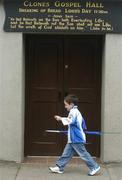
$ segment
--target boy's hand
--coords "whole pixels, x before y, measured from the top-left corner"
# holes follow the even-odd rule
[[[57,115],[54,116],[54,117],[57,121],[61,121],[61,117]]]

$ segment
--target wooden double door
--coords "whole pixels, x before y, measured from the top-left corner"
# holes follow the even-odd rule
[[[70,93],[78,95],[79,101],[79,108],[86,121],[87,126],[88,130],[100,131],[100,120],[101,112],[100,114],[101,84],[101,54],[102,36],[79,36],[43,35],[26,35],[25,39],[26,65],[26,98],[25,131],[25,155],[36,156],[60,155],[62,151],[66,142],[66,136],[62,134],[52,133],[48,133],[44,130],[51,129],[62,129],[63,127],[61,123],[57,123],[55,119],[54,120],[54,115],[59,115],[66,116],[67,114],[64,108],[63,102],[64,96]],[[85,145],[92,155],[99,157],[100,153],[100,137],[92,135],[87,135],[87,139],[88,145]]]

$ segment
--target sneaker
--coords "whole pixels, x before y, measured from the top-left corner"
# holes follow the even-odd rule
[[[54,166],[56,167],[49,167],[49,170],[54,173],[62,174],[64,172],[60,170],[58,166]]]
[[[87,174],[90,176],[92,176],[99,172],[100,168],[100,166],[98,166],[98,167],[92,170]]]

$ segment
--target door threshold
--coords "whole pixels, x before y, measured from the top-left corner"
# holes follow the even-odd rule
[[[24,158],[24,162],[22,163],[27,164],[43,164],[47,165],[56,164],[54,163],[58,160],[59,156],[28,156]],[[79,158],[81,157],[75,156],[77,157],[73,157],[69,163],[69,164],[74,165],[79,165],[85,163]],[[96,159],[94,160],[100,163],[100,159],[95,157],[92,158]]]

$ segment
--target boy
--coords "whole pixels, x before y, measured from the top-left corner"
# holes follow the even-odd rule
[[[68,141],[64,149],[63,153],[59,159],[57,160],[56,165],[55,167],[49,167],[50,171],[55,173],[59,173],[60,174],[64,172],[64,168],[66,165],[71,159],[76,152],[80,157],[81,159],[85,161],[86,164],[90,170],[88,174],[90,176],[92,176],[96,174],[100,170],[100,166],[95,162],[91,156],[86,150],[84,145],[86,142],[86,138],[85,134],[83,130],[84,122],[84,120],[80,112],[77,107],[78,99],[75,95],[69,95],[64,98],[64,103],[65,107],[69,113],[68,117],[63,117],[56,115],[54,116],[57,121],[61,121],[65,127],[65,125],[68,125]]]

